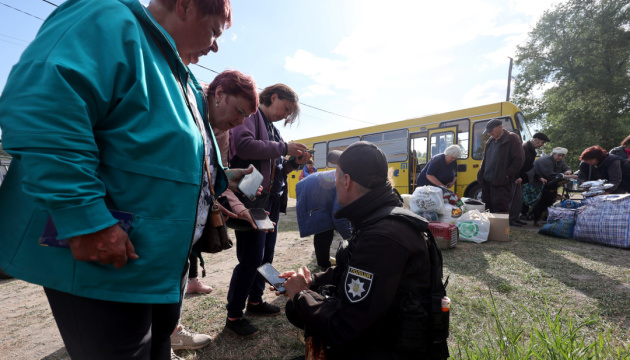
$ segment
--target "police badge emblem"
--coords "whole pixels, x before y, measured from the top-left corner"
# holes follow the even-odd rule
[[[346,275],[345,286],[345,293],[348,299],[351,303],[355,303],[360,301],[366,298],[371,288],[372,281],[374,276],[373,274],[368,272],[351,267],[349,267]]]

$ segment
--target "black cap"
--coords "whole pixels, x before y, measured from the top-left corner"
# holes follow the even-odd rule
[[[541,132],[538,132],[533,135],[533,138],[539,139],[548,142],[550,142],[550,140],[545,134]]]
[[[490,120],[486,125],[486,128],[483,134],[487,134],[493,130],[495,128],[502,125],[502,121],[498,119],[492,119],[494,120]]]
[[[369,189],[374,189],[386,183],[388,179],[388,164],[386,155],[375,145],[366,141],[359,141],[348,146],[343,152],[339,150],[334,150],[329,153],[327,157],[328,162],[338,165],[344,173],[349,175],[352,180]]]

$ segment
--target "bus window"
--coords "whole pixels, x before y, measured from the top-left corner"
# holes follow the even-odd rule
[[[357,135],[357,137],[345,138],[346,139],[333,140],[329,141],[328,148],[329,146],[329,152],[335,150],[340,150],[342,151],[350,145],[361,140],[360,139]],[[328,163],[328,167],[334,168],[336,165]]]
[[[449,146],[454,144],[454,136],[453,132],[448,132],[438,133],[431,135],[431,158],[436,155],[443,153],[445,149]]]
[[[325,141],[320,143],[315,143],[313,148],[315,152],[314,153],[313,158],[314,166],[317,168],[325,168],[327,164],[326,165],[327,149],[326,150],[327,145]]]
[[[387,132],[365,135],[362,138],[363,141],[367,141],[372,143],[379,147],[385,154],[389,162],[398,162],[407,160],[407,145],[408,131],[406,128],[401,130],[391,131]]]
[[[463,159],[468,158],[469,143],[470,125],[470,119],[460,119],[462,120],[446,121],[441,123],[439,127],[441,128],[450,127],[457,127],[457,143],[460,147],[462,151],[461,155],[458,159]]]
[[[418,137],[415,133],[411,141],[411,147],[412,151],[417,159],[417,164],[425,164],[428,162],[427,149],[428,149],[427,144],[428,138],[427,140],[427,135],[428,134],[424,133],[419,136]]]
[[[481,160],[485,149],[485,145],[490,135],[486,134],[482,134],[485,130],[486,124],[490,119],[482,121],[476,122],[473,125],[473,158],[477,160]],[[514,132],[514,129],[512,125],[511,118],[507,117],[498,118],[503,121],[503,129]]]

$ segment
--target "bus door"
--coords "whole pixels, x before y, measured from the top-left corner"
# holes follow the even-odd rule
[[[412,194],[415,189],[415,182],[418,175],[427,163],[428,161],[428,133],[425,131],[410,134],[410,139],[409,180],[409,194]]]
[[[444,153],[445,149],[449,146],[456,144],[457,136],[456,138],[457,131],[457,127],[448,127],[432,129],[428,131],[429,135],[429,140],[428,144],[429,148],[429,160],[436,155]]]

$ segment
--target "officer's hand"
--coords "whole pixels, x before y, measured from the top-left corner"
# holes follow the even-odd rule
[[[310,277],[310,273],[306,267],[298,269],[298,272],[289,277],[284,284],[285,290],[286,290],[285,294],[291,301],[296,294],[303,290],[308,290],[311,282]],[[305,275],[305,269],[308,274],[308,281]]]
[[[80,261],[94,261],[104,265],[107,264],[113,264],[117,269],[121,268],[127,263],[128,259],[138,259],[139,257],[135,252],[134,247],[125,231],[117,224],[93,233],[72,237],[69,241],[71,251],[74,258]]]
[[[522,178],[519,178],[515,180],[516,185],[517,184],[521,184],[522,182]]]

